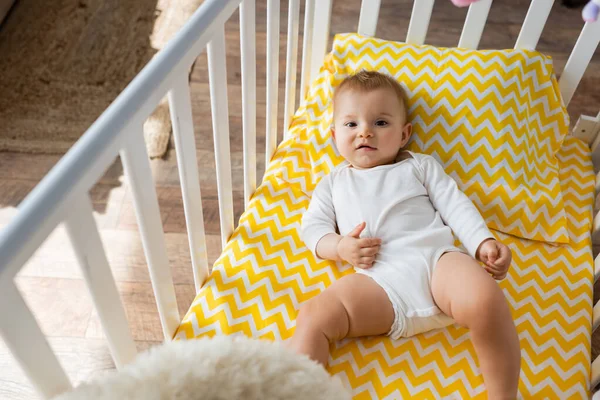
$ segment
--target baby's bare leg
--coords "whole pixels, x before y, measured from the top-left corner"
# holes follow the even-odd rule
[[[480,367],[488,393],[489,399],[515,399],[517,395],[520,367],[520,351],[517,333],[506,299],[498,285],[471,256],[453,251],[441,257],[434,271],[432,281],[432,294],[439,308],[461,325],[469,328],[472,341],[479,360]]]
[[[349,337],[355,337],[385,334],[389,331],[394,321],[394,313],[392,305],[383,289],[367,276],[358,273],[346,276],[335,282],[323,292],[302,305],[296,321],[296,329],[293,337],[288,344],[291,348],[300,353],[306,354],[312,359],[326,366],[329,358],[329,343]]]

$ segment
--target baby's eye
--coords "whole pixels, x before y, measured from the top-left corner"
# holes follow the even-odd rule
[[[357,126],[358,125],[354,122],[348,122],[344,125],[347,127],[348,127],[352,128]]]
[[[376,126],[384,126],[388,125],[388,122],[384,120],[379,120],[375,122]]]

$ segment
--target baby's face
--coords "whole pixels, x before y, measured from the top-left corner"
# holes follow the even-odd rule
[[[339,152],[353,167],[361,169],[369,168],[394,162],[399,151],[409,140],[412,127],[407,123],[403,107],[393,89],[382,88],[367,92],[345,89],[336,96],[334,107],[334,124],[332,131]]]

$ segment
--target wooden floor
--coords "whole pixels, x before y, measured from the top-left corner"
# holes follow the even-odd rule
[[[17,277],[17,283],[74,383],[91,378],[99,371],[114,368],[95,312],[64,230],[61,226],[33,257]],[[140,351],[162,341],[162,334],[133,209],[130,188],[124,177],[121,163],[117,159],[91,193],[101,234],[126,310],[134,337]],[[195,295],[175,153],[172,148],[164,159],[151,161],[153,169],[180,313],[185,313]],[[191,83],[197,149],[208,244],[209,261],[213,263],[220,253],[219,227],[206,56],[201,54],[193,68]],[[60,156],[0,153],[0,228],[16,214],[16,206],[58,160]],[[237,12],[226,26],[233,180],[234,184],[234,205],[237,220],[243,209],[239,27]],[[580,11],[563,8],[557,0],[548,25],[539,43],[539,49],[553,56],[557,72],[561,71],[582,27]],[[511,48],[516,40],[530,1],[513,0],[494,2],[481,44],[481,48]],[[265,81],[266,0],[257,0],[258,112],[258,177],[264,172]],[[456,46],[467,10],[454,8],[447,0],[439,0],[436,5],[427,39],[428,43],[441,46]],[[37,398],[34,391],[0,339],[0,399],[24,399]],[[408,0],[389,0],[383,2],[377,36],[401,41],[406,35],[412,2]],[[596,55],[589,74],[568,108],[574,121],[579,114],[596,115],[600,104],[600,58]],[[337,1],[333,8],[332,33],[356,31],[360,0]],[[287,5],[282,1],[280,87],[284,84],[285,34],[287,27]],[[280,110],[283,110],[283,90],[280,90]]]

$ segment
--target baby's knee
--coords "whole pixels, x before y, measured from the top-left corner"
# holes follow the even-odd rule
[[[461,309],[455,309],[455,313],[461,315],[463,320],[463,324],[472,329],[478,326],[486,326],[497,323],[498,319],[507,318],[511,318],[507,302],[501,289],[494,280],[490,276],[490,281],[483,285],[472,289],[470,296],[470,301],[461,305]]]
[[[349,324],[348,315],[341,301],[333,296],[326,296],[320,295],[302,304],[300,308],[296,321],[296,330],[320,333],[326,336],[329,341],[334,341],[343,339],[347,335],[349,328]]]

